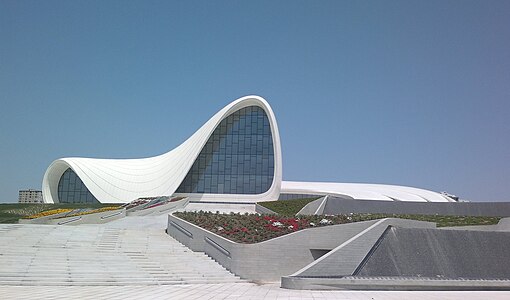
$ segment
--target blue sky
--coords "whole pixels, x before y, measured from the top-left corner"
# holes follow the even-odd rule
[[[474,201],[509,201],[510,172],[510,1],[136,1],[0,1],[0,202],[16,202],[19,188],[40,188],[44,171],[53,160],[62,157],[133,158],[151,156],[168,151],[182,142],[223,106],[244,95],[257,94],[267,99],[275,112],[281,134],[285,180],[381,183],[405,185],[452,193]]]

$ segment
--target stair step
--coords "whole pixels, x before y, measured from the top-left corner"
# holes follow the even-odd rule
[[[191,251],[161,230],[110,229],[97,226],[80,226],[0,225],[0,285],[49,285],[54,286],[93,285],[160,285],[202,283],[223,283],[246,282],[225,269],[203,253]]]

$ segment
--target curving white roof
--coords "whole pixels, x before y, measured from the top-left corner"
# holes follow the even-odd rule
[[[281,193],[291,194],[334,195],[346,198],[350,198],[358,200],[404,201],[431,202],[454,202],[454,200],[439,193],[418,188],[402,186],[377,184],[351,183],[314,182],[282,181],[281,189]]]
[[[105,203],[125,203],[141,197],[150,197],[174,194],[210,137],[221,121],[236,111],[249,106],[257,106],[263,109],[268,117],[272,134],[275,160],[273,181],[269,190],[262,194],[253,195],[247,194],[186,194],[191,200],[251,203],[261,201],[277,200],[280,193],[334,195],[355,199],[364,200],[401,201],[421,201],[444,202],[453,200],[439,193],[416,188],[390,185],[349,183],[299,182],[288,181],[282,182],[282,158],[279,133],[275,116],[267,101],[258,96],[247,96],[232,102],[219,111],[189,138],[175,149],[161,155],[153,157],[136,159],[103,159],[81,158],[63,158],[55,160],[48,168],[44,176],[42,187],[44,201],[50,203],[58,203],[58,183],[63,173],[69,168],[73,170],[98,201]]]
[[[280,192],[282,173],[281,150],[279,132],[274,114],[267,101],[258,96],[247,96],[234,101],[223,108],[202,126],[197,132],[176,148],[159,156],[137,159],[103,159],[81,158],[62,158],[54,161],[48,168],[44,176],[42,189],[45,202],[52,203],[58,203],[58,181],[67,168],[71,168],[78,176],[89,190],[101,203],[125,203],[141,197],[172,195],[180,185],[204,146],[215,129],[224,118],[241,109],[250,106],[257,106],[262,108],[268,117],[273,138],[275,161],[273,182],[269,190],[262,194],[253,195],[209,194],[197,194],[193,195],[194,200],[212,201],[216,200],[243,202],[252,202],[277,199]]]

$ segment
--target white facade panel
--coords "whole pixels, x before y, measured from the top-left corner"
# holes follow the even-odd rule
[[[48,167],[43,179],[42,191],[45,202],[52,203],[58,203],[58,186],[61,176],[68,168],[72,169],[95,198],[102,203],[125,203],[141,197],[151,197],[169,195],[173,195],[184,179],[198,156],[220,122],[233,113],[245,107],[256,106],[264,110],[268,118],[273,139],[274,165],[273,181],[269,189],[261,194],[186,194],[192,201],[231,202],[252,203],[262,201],[269,201],[278,199],[280,192],[290,194],[327,194],[362,200],[401,201],[420,201],[443,202],[453,200],[441,194],[421,189],[400,186],[371,184],[347,183],[295,182],[288,181],[282,182],[282,157],[279,132],[275,116],[269,104],[262,98],[258,96],[246,96],[231,103],[219,111],[189,138],[175,149],[161,155],[153,157],[136,159],[103,159],[81,158],[64,158],[56,160]]]
[[[310,182],[282,181],[281,189],[281,193],[290,194],[330,195],[350,198],[360,200],[402,201],[431,202],[454,202],[454,200],[439,193],[427,190],[411,187],[391,185],[354,183]]]
[[[211,135],[222,120],[231,114],[243,108],[250,106],[257,106],[263,109],[268,117],[273,138],[274,155],[275,163],[273,181],[269,190],[262,194],[253,195],[245,194],[192,194],[192,200],[238,202],[252,202],[277,199],[279,194],[282,176],[282,167],[280,138],[275,116],[270,106],[263,98],[256,96],[247,96],[232,102],[217,113],[194,134],[182,144],[167,153],[154,157],[138,159],[102,159],[80,158],[64,158],[54,161],[47,170],[43,179],[43,192],[47,203],[58,203],[58,187],[59,179],[67,168],[71,168],[78,176],[96,199],[104,203],[125,203],[141,197],[172,195],[178,188]]]

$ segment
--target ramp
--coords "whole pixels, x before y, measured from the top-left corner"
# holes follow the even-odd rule
[[[282,287],[293,289],[352,289],[375,290],[510,290],[510,232],[494,231],[450,230],[426,228],[406,228],[389,226],[376,241],[372,235],[372,239],[362,239],[371,243],[371,248],[363,259],[357,260],[357,266],[352,273],[346,272],[352,265],[357,248],[349,245],[330,252],[325,257],[329,256],[329,260],[321,259],[290,276],[282,277]]]
[[[421,229],[398,228],[390,228],[385,234],[383,239],[354,275],[361,276],[394,276],[462,279],[510,279],[510,232],[493,232]]]

